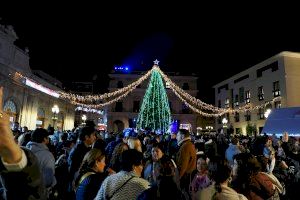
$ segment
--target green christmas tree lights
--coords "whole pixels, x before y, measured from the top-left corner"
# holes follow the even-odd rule
[[[150,128],[154,131],[159,131],[166,132],[169,128],[171,121],[171,115],[168,98],[165,89],[161,76],[158,70],[154,69],[152,72],[150,80],[148,84],[148,87],[144,96],[141,108],[138,116],[137,123],[137,128],[140,129]]]

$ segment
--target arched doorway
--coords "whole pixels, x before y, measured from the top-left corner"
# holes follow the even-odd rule
[[[15,103],[11,100],[7,100],[4,104],[3,110],[9,115],[9,119],[11,123],[12,126],[15,123],[13,122],[17,122],[18,113],[17,112],[17,107]]]
[[[113,131],[116,133],[120,133],[124,130],[124,126],[125,127],[123,122],[120,120],[115,120],[113,124]]]
[[[38,108],[37,113],[36,128],[44,128],[45,112],[43,108]]]

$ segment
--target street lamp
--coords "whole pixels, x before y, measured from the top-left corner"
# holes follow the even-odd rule
[[[228,120],[224,117],[222,120],[222,121],[223,126],[224,134],[227,134],[227,131],[226,131]]]
[[[268,118],[269,114],[271,113],[271,109],[267,109],[264,114],[264,117],[267,118]]]
[[[85,123],[85,122],[87,118],[87,116],[86,115],[82,115],[82,120],[84,125]]]
[[[52,116],[53,122],[53,129],[55,126],[55,122],[58,118],[58,116],[57,116],[59,112],[59,107],[56,105],[55,104],[52,108],[53,118]]]

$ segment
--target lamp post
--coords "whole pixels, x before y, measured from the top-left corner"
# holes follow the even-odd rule
[[[53,128],[55,128],[55,123],[58,118],[58,116],[57,116],[59,112],[59,107],[56,105],[55,104],[52,108],[53,118],[52,116],[53,122]]]
[[[224,117],[222,120],[223,127],[223,131],[225,135],[227,134],[227,130],[226,132],[228,120]]]
[[[84,126],[85,124],[85,120],[86,122],[87,116],[86,115],[82,115],[82,117],[81,117],[83,122],[82,123]]]

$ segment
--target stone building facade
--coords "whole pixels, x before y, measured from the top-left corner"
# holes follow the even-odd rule
[[[18,123],[20,127],[27,126],[31,131],[38,127],[46,128],[50,125],[58,129],[68,130],[74,128],[74,117],[75,107],[68,102],[58,98],[57,91],[61,90],[62,83],[41,71],[34,71],[30,69],[29,62],[29,52],[27,48],[24,51],[13,44],[18,38],[12,27],[8,26],[0,25],[0,84],[3,88],[3,93],[2,100],[3,110],[9,114],[11,123],[12,124]],[[52,108],[55,104],[58,106],[60,111],[56,116],[52,112]]]

